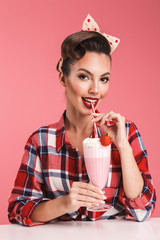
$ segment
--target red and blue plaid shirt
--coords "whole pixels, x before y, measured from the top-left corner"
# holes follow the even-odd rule
[[[88,183],[89,179],[86,171],[85,164],[82,165],[82,160],[77,148],[73,147],[69,142],[66,135],[64,124],[65,111],[59,122],[50,125],[44,126],[35,131],[29,138],[25,146],[25,151],[22,160],[9,201],[8,214],[10,222],[31,226],[41,224],[43,223],[31,221],[30,216],[35,207],[41,202],[61,197],[69,193],[71,186],[74,181],[80,181]],[[62,220],[77,220],[82,221],[102,219],[125,218],[130,218],[137,221],[143,221],[150,217],[152,211],[155,207],[155,199],[156,201],[155,191],[152,184],[152,179],[148,169],[147,153],[139,132],[134,123],[130,121],[126,121],[126,132],[136,161],[144,181],[144,185],[143,192],[134,200],[128,199],[125,195],[123,188],[122,175],[119,152],[115,145],[112,143],[111,152],[111,159],[109,175],[105,187],[106,203],[112,205],[112,209],[104,212],[94,212],[88,211],[85,207],[81,207],[78,211],[69,214],[65,214],[57,219]],[[98,127],[98,134],[101,135],[101,129]]]

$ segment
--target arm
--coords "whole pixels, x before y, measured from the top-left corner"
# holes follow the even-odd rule
[[[30,217],[30,218],[32,221],[33,222],[47,222],[57,218],[61,216],[66,214],[67,212],[66,201],[67,203],[67,196],[62,196],[62,197],[55,199],[39,203],[35,208]]]
[[[142,191],[143,190],[144,182],[141,174],[137,164],[133,155],[132,149],[128,141],[124,141],[124,145],[119,148],[119,152],[121,161],[122,175],[123,183],[123,187],[126,197],[130,199],[136,199]]]
[[[152,178],[149,172],[148,167],[148,161],[147,152],[144,145],[140,134],[137,128],[134,123],[131,123],[129,128],[129,132],[128,141],[131,147],[132,152],[132,156],[133,155],[138,168],[143,180],[143,186],[142,190],[138,196],[130,199],[127,195],[124,189],[124,184],[125,184],[124,180],[120,188],[119,194],[119,198],[120,202],[124,205],[128,214],[127,217],[133,219],[137,221],[143,221],[149,218],[155,207],[155,203],[156,199],[155,190],[152,183]],[[134,191],[134,187],[133,185],[133,189]]]
[[[32,138],[30,137],[25,147],[25,151],[20,168],[18,172],[14,187],[11,194],[9,201],[9,206],[8,210],[9,214],[9,219],[11,223],[17,223],[23,225],[33,226],[36,225],[43,224],[67,213],[71,213],[78,210],[82,206],[90,207],[102,203],[104,198],[103,193],[101,193],[99,189],[89,184],[78,182],[73,183],[69,194],[65,196],[55,199],[46,198],[45,189],[44,179],[43,178],[41,162],[36,144]]]
[[[143,221],[149,217],[151,213],[155,206],[155,191],[152,185],[152,180],[148,170],[147,153],[141,138],[139,131],[133,123],[126,123],[126,128],[125,127],[125,118],[120,115],[112,112],[105,114],[95,114],[95,120],[99,125],[103,127],[105,131],[109,133],[113,141],[117,147],[119,151],[121,161],[122,173],[122,182],[119,193],[119,198],[120,202],[124,205],[129,217],[130,216],[137,221]],[[105,126],[105,119],[107,118],[115,122],[115,125],[113,127],[109,127]],[[129,136],[127,139],[126,129],[128,130],[129,128]]]
[[[68,195],[52,200],[38,204],[31,216],[31,220],[34,221],[46,222],[54,219],[67,213],[71,213],[76,211],[81,207],[94,207],[104,203],[104,196],[100,189],[97,188],[90,184],[81,182],[73,182],[71,189]]]
[[[44,185],[41,167],[41,164],[38,152],[38,150],[33,142],[31,137],[30,137],[27,142],[25,146],[25,150],[19,170],[16,178],[13,190],[9,199],[8,215],[10,223],[18,223],[18,224],[31,226],[41,224],[43,223],[33,223],[30,218],[30,216],[32,213],[35,207],[41,202],[49,200],[50,199],[45,198],[44,194],[43,193]]]
[[[119,114],[112,112],[111,112],[107,114],[98,114],[98,116],[95,120],[95,121],[99,121],[100,126],[104,126],[103,127],[107,133],[109,133],[110,136],[112,141],[117,147],[119,151],[121,162],[122,173],[123,185],[126,196],[133,199],[137,197],[141,192],[143,188],[143,179],[139,170],[132,152],[132,149],[128,141],[125,126],[125,118],[123,117]],[[105,120],[106,118],[115,122],[114,126],[110,127],[105,126]]]

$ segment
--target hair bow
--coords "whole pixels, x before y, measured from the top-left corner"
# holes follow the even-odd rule
[[[120,39],[117,38],[112,36],[105,33],[101,33],[99,27],[95,21],[90,15],[89,13],[86,18],[83,22],[82,27],[82,31],[96,31],[103,35],[107,40],[109,42],[111,49],[111,53],[110,53],[111,55],[116,48],[120,42]],[[63,72],[62,71],[63,58],[61,57],[59,61],[59,65],[58,70],[59,72]]]
[[[120,42],[120,39],[117,38],[112,36],[105,33],[101,33],[98,25],[95,21],[90,15],[91,14],[88,14],[82,25],[82,31],[96,31],[103,35],[108,41],[111,47],[111,53],[109,54],[113,54],[112,53],[116,48]]]

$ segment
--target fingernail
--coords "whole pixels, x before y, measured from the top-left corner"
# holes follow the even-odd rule
[[[103,191],[102,190],[98,191],[101,193],[99,194],[103,194]]]
[[[100,200],[101,204],[105,204],[105,201],[101,201]]]
[[[103,199],[106,199],[106,197],[107,196],[103,195]]]

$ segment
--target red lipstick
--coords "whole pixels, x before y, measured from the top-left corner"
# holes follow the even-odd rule
[[[82,97],[82,100],[85,106],[90,109],[92,108],[91,103],[92,101],[94,105],[95,108],[99,100],[98,98],[88,97]]]

